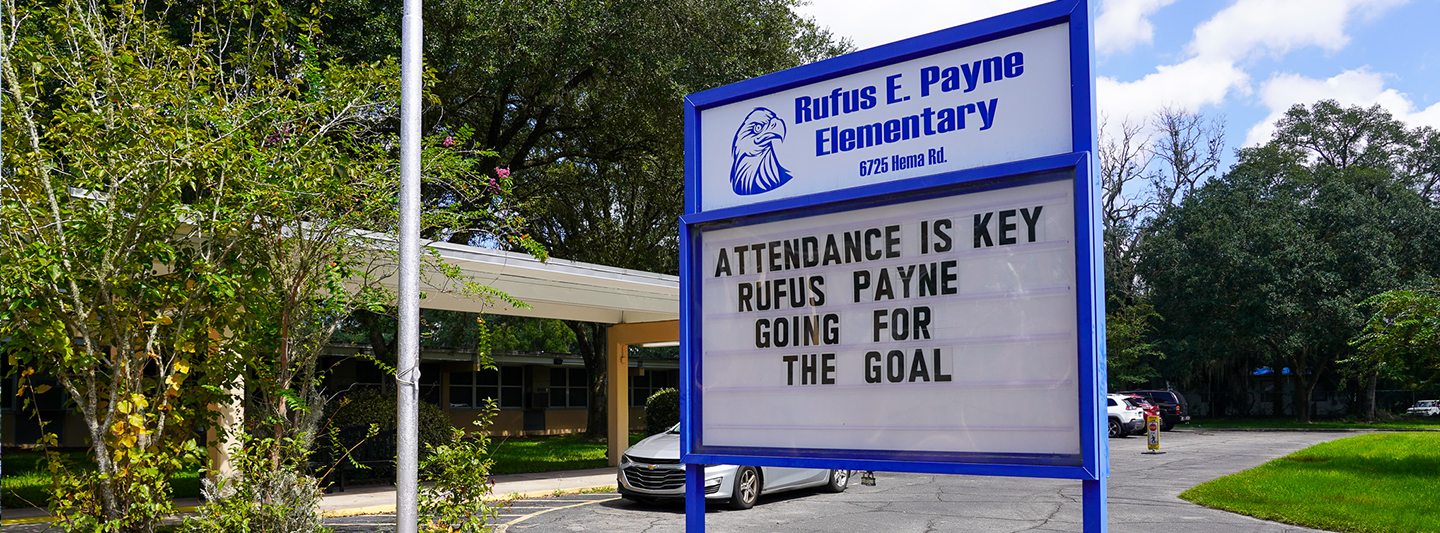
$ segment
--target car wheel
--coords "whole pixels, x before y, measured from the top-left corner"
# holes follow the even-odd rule
[[[850,474],[850,470],[829,470],[829,480],[822,490],[831,493],[839,493],[845,491],[848,485]]]
[[[1175,424],[1174,419],[1166,418],[1162,417],[1160,430],[1166,432],[1170,431],[1174,428]]]
[[[737,470],[731,497],[728,503],[731,509],[740,510],[749,509],[755,504],[761,489],[761,481],[757,470],[750,466],[742,466]]]
[[[1110,418],[1109,421],[1109,438],[1122,438],[1127,436],[1123,426],[1118,419]]]

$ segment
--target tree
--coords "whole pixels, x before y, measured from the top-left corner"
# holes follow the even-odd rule
[[[1440,285],[1433,280],[1419,288],[1389,291],[1378,294],[1364,301],[1362,305],[1375,310],[1366,323],[1364,330],[1351,343],[1358,346],[1358,359],[1367,365],[1388,367],[1389,373],[1413,386],[1424,386],[1440,376]]]
[[[1152,340],[1154,333],[1153,322],[1160,318],[1147,302],[1128,305],[1115,305],[1114,311],[1107,313],[1106,334],[1107,379],[1111,390],[1125,390],[1145,385],[1161,375],[1152,364],[1165,357]]]
[[[667,0],[571,1],[518,0],[476,3],[460,0],[426,2],[426,62],[434,68],[436,102],[426,111],[425,124],[451,130],[474,130],[473,146],[495,150],[481,164],[515,172],[518,208],[536,240],[557,257],[654,272],[671,273],[678,271],[677,219],[683,209],[682,97],[689,93],[799,65],[848,51],[851,47],[793,12],[796,0],[677,2]],[[329,3],[323,51],[362,62],[392,55],[399,49],[396,0],[345,0]],[[602,437],[606,431],[605,324],[568,322],[591,378],[588,434]],[[512,246],[459,220],[455,225],[430,225],[426,236],[472,245]],[[427,203],[468,205],[441,191],[426,189]]]
[[[166,491],[170,473],[184,466],[193,425],[208,418],[206,406],[221,399],[211,392],[233,378],[233,360],[210,333],[224,330],[236,311],[235,282],[222,268],[238,254],[240,241],[224,229],[244,222],[247,212],[194,195],[196,181],[219,177],[204,171],[207,161],[222,158],[249,120],[226,109],[210,76],[217,64],[206,46],[177,47],[137,4],[119,4],[103,10],[77,1],[20,4],[6,0],[0,67],[4,80],[4,166],[0,215],[0,298],[4,313],[0,334],[27,374],[37,371],[55,376],[84,419],[98,471],[67,480],[96,489],[58,503],[61,517],[75,520],[75,528],[149,531],[170,506]],[[152,447],[179,451],[165,456],[143,453]],[[210,387],[188,387],[185,381],[198,381]]]
[[[1274,367],[1289,366],[1297,394],[1294,403],[1297,420],[1309,422],[1309,397],[1323,375],[1348,354],[1347,342],[1365,321],[1355,306],[1363,299],[1434,268],[1434,263],[1414,255],[1416,249],[1434,249],[1423,233],[1430,210],[1410,184],[1381,168],[1331,166],[1328,161],[1356,158],[1310,158],[1307,146],[1294,144],[1295,130],[1333,131],[1348,137],[1363,136],[1366,132],[1297,120],[1283,123],[1275,141],[1261,147],[1241,150],[1239,162],[1223,178],[1206,183],[1192,196],[1157,219],[1139,265],[1158,312],[1167,319],[1161,329],[1169,353],[1178,354],[1192,369],[1251,356],[1265,357]],[[1367,120],[1358,125],[1390,127],[1384,120]],[[1321,139],[1312,145],[1329,146],[1333,143]],[[1291,117],[1314,116],[1292,110]]]
[[[169,476],[195,458],[193,427],[213,420],[209,406],[229,402],[228,390],[249,372],[252,431],[301,456],[270,455],[272,469],[300,470],[323,399],[316,390],[318,352],[339,319],[351,310],[388,299],[376,282],[390,273],[384,233],[394,229],[395,142],[383,125],[394,118],[397,70],[393,62],[353,65],[316,59],[314,26],[264,0],[195,5],[197,15],[179,32],[168,4],[123,3],[103,6],[76,0],[18,5],[6,0],[0,75],[4,77],[3,110],[5,147],[0,199],[0,336],[26,370],[55,375],[85,421],[98,471],[62,475],[70,490],[55,503],[71,529],[150,531],[170,508]],[[504,200],[511,184],[473,171],[484,155],[457,152],[467,130],[430,140],[426,171],[430,186],[480,207],[432,209],[427,219],[433,225],[467,224],[504,237],[512,220]],[[519,247],[534,247],[524,235],[509,233]],[[475,294],[505,296],[470,283]]]
[[[1108,368],[1111,379],[1126,386],[1136,386],[1160,377],[1158,368],[1166,356],[1154,341],[1155,323],[1164,319],[1148,302],[1148,292],[1137,272],[1140,251],[1153,230],[1153,221],[1192,193],[1197,185],[1211,178],[1218,167],[1220,150],[1223,146],[1223,121],[1165,107],[1156,112],[1147,123],[1123,121],[1115,135],[1102,138],[1099,152],[1102,196],[1101,200],[1107,299]]]
[[[1147,236],[1150,221],[1192,194],[1196,187],[1216,174],[1224,144],[1224,121],[1220,118],[1207,118],[1202,115],[1166,107],[1155,112],[1147,123],[1123,121],[1116,133],[1102,137],[1099,150],[1107,283],[1107,292],[1121,296],[1123,304],[1144,296],[1135,274],[1136,251]],[[1109,130],[1103,123],[1101,132]]]

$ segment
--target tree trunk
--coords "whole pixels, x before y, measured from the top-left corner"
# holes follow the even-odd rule
[[[359,309],[355,314],[366,332],[373,355],[376,360],[392,368],[396,368],[398,361],[395,351],[398,336],[396,328],[384,324],[383,315],[364,309]],[[392,394],[396,392],[396,385],[393,380],[381,379],[381,394]],[[385,337],[385,333],[391,333],[391,339],[387,341]]]
[[[1296,387],[1295,394],[1296,418],[1298,423],[1307,424],[1311,422],[1310,400],[1323,372],[1324,366],[1316,367],[1313,371],[1311,377],[1307,378],[1306,375],[1308,368],[1305,364],[1307,360],[1306,353],[1302,351],[1302,353],[1292,357],[1292,377]]]
[[[1303,424],[1309,423],[1311,418],[1309,402],[1310,396],[1305,386],[1305,380],[1299,371],[1297,367],[1292,367],[1292,371],[1291,380],[1294,386],[1294,394],[1293,398],[1295,415],[1296,421]]]
[[[1281,369],[1276,364],[1272,369],[1271,375],[1273,392],[1272,397],[1272,416],[1276,417],[1280,417],[1284,415],[1284,377],[1281,373]]]
[[[1365,418],[1367,423],[1374,423],[1377,409],[1376,402],[1378,378],[1378,369],[1370,373],[1367,380],[1365,395]]]
[[[607,370],[608,366],[606,340],[606,324],[572,321],[564,321],[565,325],[575,333],[580,352],[589,376],[589,382],[586,436],[593,438],[604,438],[608,436],[608,396],[607,392],[608,380]]]

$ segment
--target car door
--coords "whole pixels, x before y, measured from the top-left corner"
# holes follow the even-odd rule
[[[768,493],[785,490],[816,483],[817,480],[825,480],[829,470],[822,470],[806,468],[771,467],[762,467],[764,477],[762,491]]]

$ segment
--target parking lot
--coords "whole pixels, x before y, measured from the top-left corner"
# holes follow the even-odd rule
[[[1034,479],[891,473],[880,472],[875,486],[863,486],[854,477],[847,491],[838,495],[802,490],[761,497],[754,509],[735,512],[713,505],[705,517],[709,532],[765,531],[770,532],[958,532],[1081,531],[1080,482]],[[1183,428],[1162,434],[1162,455],[1144,455],[1145,438],[1110,439],[1112,472],[1109,483],[1109,530],[1116,533],[1304,532],[1313,530],[1273,523],[1193,505],[1177,498],[1182,491],[1205,481],[1238,472],[1311,445],[1356,434],[1352,432],[1232,431],[1201,431]],[[516,500],[501,514],[499,531],[537,533],[608,531],[659,533],[684,531],[683,505],[642,505],[621,499],[614,492]],[[327,519],[326,523],[340,533],[393,532],[393,514]],[[5,526],[5,533],[46,532],[45,525]]]
[[[734,512],[713,505],[706,517],[708,531],[841,532],[875,531],[894,532],[962,532],[1081,531],[1080,483],[1071,481],[889,473],[877,473],[877,486],[861,486],[855,478],[846,493],[830,495],[806,489],[761,498],[754,509]],[[1109,483],[1109,524],[1115,533],[1192,532],[1298,532],[1314,530],[1273,523],[1200,507],[1178,499],[1179,493],[1201,482],[1250,468],[1305,447],[1354,433],[1294,432],[1211,432],[1179,429],[1162,435],[1162,455],[1143,455],[1145,440],[1141,437],[1111,439],[1112,473]],[[504,531],[534,533],[589,531],[657,532],[684,532],[683,505],[649,506],[622,500],[614,492],[516,501],[502,518]],[[352,533],[388,530],[389,517],[360,517],[332,522],[339,532]]]

